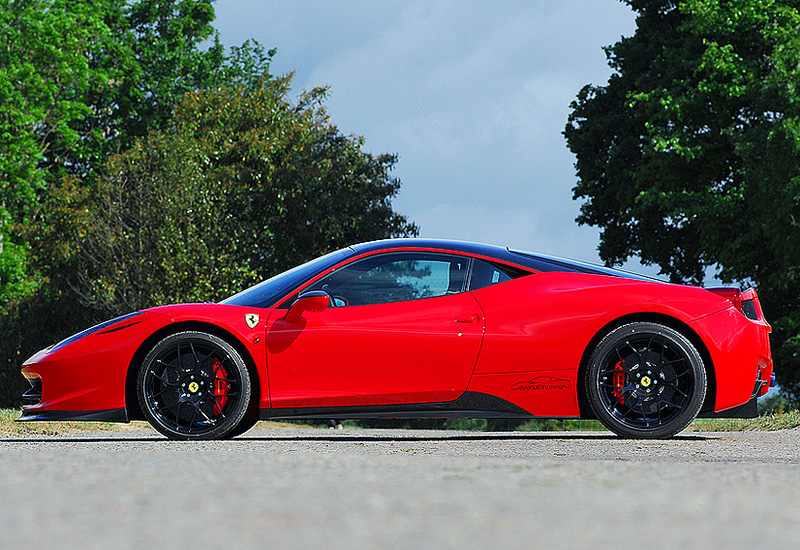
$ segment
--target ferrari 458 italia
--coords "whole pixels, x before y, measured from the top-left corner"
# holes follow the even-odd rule
[[[30,383],[20,420],[96,420],[125,422],[145,418],[161,433],[172,439],[210,439],[235,437],[252,427],[258,419],[440,418],[595,418],[624,438],[667,438],[681,431],[698,415],[737,416],[754,414],[756,399],[767,391],[772,372],[769,331],[754,289],[709,289],[669,284],[603,267],[486,245],[435,240],[400,239],[357,244],[300,265],[218,303],[171,305],[139,311],[94,326],[37,353],[23,364],[22,373]]]

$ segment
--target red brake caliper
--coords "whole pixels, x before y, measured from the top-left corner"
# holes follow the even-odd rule
[[[616,363],[614,370],[613,379],[612,383],[616,387],[620,389],[613,389],[613,394],[615,398],[619,398],[625,385],[625,374],[623,369],[621,365],[622,361]],[[620,404],[624,404],[624,395],[620,400]]]
[[[227,372],[219,359],[215,357],[214,362],[215,381],[214,379],[214,394],[215,398],[214,407],[214,414],[219,415],[224,408],[228,400],[227,393],[229,386],[225,380],[227,377]]]

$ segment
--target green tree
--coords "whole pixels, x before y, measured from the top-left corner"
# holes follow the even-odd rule
[[[290,79],[264,77],[262,85],[254,88],[226,86],[187,94],[166,127],[138,140],[129,151],[110,158],[91,201],[89,220],[54,212],[59,220],[68,219],[87,234],[77,243],[79,267],[73,284],[88,305],[114,314],[177,301],[216,301],[295,264],[358,241],[416,234],[417,228],[391,209],[390,200],[399,190],[400,182],[388,175],[396,159],[391,155],[373,155],[362,151],[362,138],[342,135],[329,121],[324,108],[324,90],[314,90],[302,96],[295,105],[287,97]],[[75,196],[66,182],[65,195]],[[78,196],[74,205],[84,208]]]
[[[92,107],[84,101],[84,96],[94,90],[107,90],[113,71],[94,62],[99,45],[109,40],[109,32],[101,16],[85,3],[36,0],[0,0],[0,234],[2,241],[0,252],[0,304],[27,291],[35,282],[29,279],[28,265],[30,250],[28,243],[19,238],[19,227],[34,223],[39,197],[53,178],[84,155],[86,145],[76,127],[93,116]]]
[[[101,172],[108,156],[128,150],[136,140],[168,125],[176,103],[188,91],[232,83],[244,87],[259,86],[272,54],[253,41],[225,52],[211,24],[214,16],[211,0],[0,0],[0,403],[6,406],[18,405],[23,383],[19,373],[20,362],[37,350],[104,317],[108,313],[81,306],[75,294],[82,241],[90,234]]]
[[[226,53],[211,25],[215,12],[209,0],[0,0],[0,305],[33,292],[63,268],[41,253],[29,240],[31,227],[42,223],[42,206],[50,200],[51,188],[65,178],[76,177],[87,186],[94,185],[96,171],[110,154],[128,149],[135,139],[167,124],[175,104],[186,92],[228,83],[254,86],[268,68],[271,54],[256,43],[247,43]]]
[[[627,0],[638,14],[636,33],[605,50],[614,73],[605,86],[584,86],[574,103],[564,135],[575,157],[578,180],[573,197],[584,200],[577,222],[601,227],[600,256],[611,265],[637,254],[645,264],[656,264],[672,281],[700,283],[710,268],[723,280],[757,285],[766,314],[775,327],[773,346],[781,385],[796,398],[800,396],[800,179],[800,2],[787,0]]]

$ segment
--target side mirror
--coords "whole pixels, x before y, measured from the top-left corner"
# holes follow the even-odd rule
[[[311,311],[317,313],[327,309],[330,303],[330,295],[323,291],[311,291],[300,295],[297,300],[293,303],[285,317],[286,321],[292,323],[299,322],[304,311]]]

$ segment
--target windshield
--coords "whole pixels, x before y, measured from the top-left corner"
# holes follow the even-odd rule
[[[221,304],[236,305],[263,308],[272,307],[280,299],[309,279],[335,265],[344,259],[355,254],[351,248],[345,248],[315,259],[286,271],[243,291],[220,302]]]

